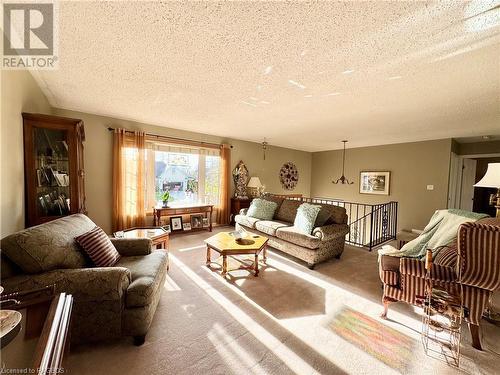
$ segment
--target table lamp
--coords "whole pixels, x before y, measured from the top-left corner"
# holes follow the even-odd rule
[[[488,163],[487,171],[483,178],[473,186],[477,187],[496,188],[497,190],[496,194],[491,194],[489,200],[489,204],[496,207],[496,217],[500,219],[500,163]]]
[[[249,181],[247,186],[250,197],[254,198],[258,196],[259,196],[260,189],[262,186],[261,182],[259,178],[260,177],[253,176],[255,177],[251,177]]]

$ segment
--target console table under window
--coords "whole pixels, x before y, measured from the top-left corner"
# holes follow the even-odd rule
[[[212,229],[212,225],[213,205],[203,204],[186,204],[186,205],[163,208],[164,207],[157,207],[153,208],[153,225],[156,226],[160,225],[161,217],[177,216],[197,214],[201,214],[208,218],[209,226],[202,229],[208,229],[211,233]]]

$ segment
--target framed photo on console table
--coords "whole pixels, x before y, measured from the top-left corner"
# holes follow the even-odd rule
[[[191,225],[192,229],[199,229],[203,228],[203,215],[201,214],[196,214],[190,216]]]
[[[359,192],[362,194],[389,195],[390,193],[390,171],[360,171],[360,188]]]
[[[182,231],[183,229],[183,225],[182,216],[176,216],[170,218],[170,226],[172,231]]]

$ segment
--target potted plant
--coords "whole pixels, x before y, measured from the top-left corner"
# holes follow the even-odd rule
[[[163,203],[163,208],[167,208],[168,206],[168,202],[174,199],[170,196],[170,192],[168,191],[164,191],[160,197]]]

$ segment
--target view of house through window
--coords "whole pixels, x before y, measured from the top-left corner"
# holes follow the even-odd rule
[[[178,147],[156,146],[147,153],[147,162],[150,173],[146,173],[147,177],[147,183],[150,187],[147,191],[148,196],[146,200],[148,210],[153,206],[162,206],[162,194],[167,190],[170,194],[169,206],[184,204],[204,203],[217,205],[219,200],[220,157],[217,150],[191,149],[183,149]]]

